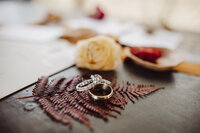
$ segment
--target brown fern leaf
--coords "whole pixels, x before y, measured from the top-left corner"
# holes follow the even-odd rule
[[[105,115],[105,114],[113,117],[117,117],[117,116],[113,114],[103,105],[102,105],[97,101],[93,101],[88,95],[88,94],[86,90],[85,93],[84,92],[80,93],[79,92],[79,96],[82,94],[85,94],[81,97],[78,98],[82,100],[86,102],[85,103],[93,106],[96,110],[92,110],[94,111],[100,115],[100,116],[102,115],[98,113],[101,112]],[[98,112],[95,111],[99,110],[98,111]]]
[[[129,99],[134,103],[135,103],[135,98],[127,91],[126,92],[126,93]],[[128,81],[127,83],[127,87],[126,85],[127,89],[126,90],[131,90],[131,85]]]
[[[135,100],[133,96],[128,92],[126,93],[129,99],[134,103],[135,103]]]
[[[151,93],[157,90],[162,89],[163,89],[163,87],[159,87],[151,85],[147,86],[149,85],[138,85],[136,89],[135,90],[136,93],[143,96]]]
[[[80,104],[77,103],[73,106],[78,110],[79,110],[84,113],[87,114],[91,114],[87,109],[80,105]]]
[[[68,78],[66,79],[61,83],[59,87],[59,91],[58,92],[60,93],[64,91],[69,83],[74,79],[72,78]]]
[[[120,84],[119,88],[115,90],[119,92],[124,100],[123,100],[125,103],[126,105],[128,103],[128,99],[127,95],[123,92],[125,87],[124,81],[123,80]],[[124,107],[125,107],[125,106],[124,105]]]
[[[38,78],[38,82],[37,80],[35,87],[32,91],[34,96],[39,96],[43,95],[45,89],[48,82],[48,77],[43,76],[40,78]]]
[[[129,99],[134,103],[137,97],[142,97],[155,91],[163,87],[157,87],[152,85],[146,86],[148,85],[139,85],[135,88],[135,84],[126,83],[123,81],[117,84],[117,80],[114,76],[108,77],[108,75],[103,75],[104,79],[108,79],[111,83],[110,85],[112,86],[114,91],[113,96],[109,99],[105,101],[95,101],[88,95],[88,91],[78,92],[75,88],[78,83],[83,80],[83,75],[77,75],[76,77],[70,78],[60,77],[53,80],[48,84],[48,77],[43,77],[39,78],[33,91],[33,96],[38,96],[38,102],[41,106],[50,116],[56,120],[68,125],[72,128],[72,124],[70,120],[66,115],[70,116],[75,119],[86,125],[90,130],[93,130],[92,125],[86,115],[90,115],[107,120],[109,116],[114,117],[118,116],[111,111],[113,111],[120,114],[122,112],[117,108],[125,109],[125,105],[127,104]],[[84,77],[89,78],[91,74],[85,74]]]
[[[125,86],[124,85],[124,81],[123,81],[118,85],[120,85],[118,89],[115,90],[117,91],[123,91],[123,90]]]
[[[114,78],[111,82],[110,86],[113,87],[116,85],[117,79],[115,76]]]
[[[120,87],[122,83],[118,84],[116,84],[113,88],[114,91],[117,91]]]
[[[110,109],[105,105],[109,103],[102,101],[95,101],[95,104],[105,112],[103,113],[112,117],[117,118],[117,115],[113,114]],[[93,103],[94,103],[94,102],[93,101]]]
[[[70,103],[76,100],[75,97],[72,96],[69,92],[65,91],[65,92],[61,94],[61,96],[66,102]]]
[[[95,104],[95,106],[98,106],[99,110],[101,107],[101,109],[104,113],[105,114],[109,115],[116,118],[117,116],[111,113],[108,109],[109,108],[106,108],[104,101],[102,105],[102,102],[96,101],[94,103],[93,99],[89,98],[91,97],[89,96],[87,91],[83,91],[83,92],[78,93],[80,97],[86,101],[87,102],[92,103],[90,104]]]
[[[83,113],[76,109],[71,106],[66,106],[66,107],[62,109],[62,112],[69,115],[75,119],[86,125],[90,130],[93,130],[92,126],[89,120]]]
[[[59,77],[55,79],[51,81],[51,82],[48,86],[44,91],[45,95],[51,94],[51,93],[56,91],[57,90],[59,85],[62,83],[65,78],[63,77]]]
[[[72,127],[72,125],[71,120],[62,113],[61,112],[57,112],[54,108],[54,107],[50,101],[46,98],[44,97],[40,97],[38,101],[44,110],[51,116],[55,119],[55,120],[60,121],[64,124],[66,124],[70,126],[71,129]]]
[[[95,111],[94,112],[99,114],[103,119],[107,120],[107,118],[105,118],[105,115],[108,115],[116,118],[116,115],[112,114],[104,105],[98,106],[101,104],[97,101],[94,101],[90,98],[89,97],[87,94],[87,96],[83,97],[85,96],[81,97],[78,98],[82,101],[78,101],[82,103],[83,103],[84,100],[84,104],[83,104],[86,108],[91,109],[93,110],[91,111]],[[79,96],[81,94],[86,94],[88,93],[82,93],[84,92],[80,93],[79,92]],[[93,108],[89,108],[92,106],[93,106]]]
[[[123,106],[120,104],[122,104],[117,95],[115,91],[114,92],[113,96],[107,101],[110,102],[112,105],[120,107]]]
[[[105,114],[115,118],[117,118],[117,115],[114,114],[108,110],[104,108],[101,109],[103,109]]]
[[[61,96],[57,94],[53,95],[50,99],[54,105],[58,105],[56,106],[61,109],[68,105],[73,106],[78,109],[82,112],[86,114],[88,114],[88,110],[83,107],[80,105],[78,103],[75,98],[71,96],[68,92],[65,92],[61,95],[63,96]]]
[[[80,105],[87,109],[88,110],[92,111],[94,113],[89,113],[91,114],[95,114],[93,115],[98,114],[99,117],[105,119],[103,120],[107,120],[108,119],[103,110],[102,110],[96,105],[90,102],[94,102],[90,100],[89,102],[88,100],[83,98],[84,97],[82,97],[79,95],[81,94],[76,91],[75,90],[72,94],[75,99],[76,99],[79,104]],[[84,93],[83,91],[82,93]]]
[[[125,108],[125,103],[126,103],[124,98],[122,96],[118,91],[115,91],[116,95],[115,94],[116,97],[120,102],[121,103],[120,106],[124,111]]]
[[[126,94],[127,93],[120,91],[122,92],[119,92],[122,96],[124,98],[126,105],[128,102],[128,98]]]
[[[91,98],[88,94],[88,91],[81,91],[83,92],[78,92],[79,97],[89,102],[93,100]]]
[[[64,102],[64,99],[57,98],[60,96],[58,95],[54,95],[49,98],[51,102],[55,105],[59,104],[60,103]]]
[[[80,82],[82,75],[79,75],[74,78],[73,79],[71,83],[67,89],[70,93],[71,92],[75,91],[75,89],[76,85]]]
[[[140,95],[135,92],[135,84],[133,82],[132,87],[128,87],[127,90],[128,92],[137,98],[140,96]]]
[[[108,118],[104,113],[104,111],[97,106],[91,103],[89,103],[82,99],[82,100],[79,101],[80,104],[89,110],[91,110],[93,112],[99,114],[97,115],[101,115],[99,116],[105,120],[109,119]]]
[[[63,93],[62,99],[63,98],[64,98],[66,102],[67,103],[72,106],[73,106],[78,109],[82,112],[88,114],[89,113],[88,110],[81,105],[79,103],[75,97],[71,94],[71,95],[67,92]]]
[[[116,107],[110,104],[111,103],[106,103],[105,105],[107,109],[108,109],[117,113],[121,114],[121,111],[115,108]]]

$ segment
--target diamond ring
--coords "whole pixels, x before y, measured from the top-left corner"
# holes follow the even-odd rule
[[[83,91],[88,90],[92,88],[97,84],[105,84],[110,85],[111,82],[102,78],[100,75],[96,74],[95,75],[91,75],[90,77],[91,79],[86,80],[80,83],[76,86],[76,90],[79,91]]]

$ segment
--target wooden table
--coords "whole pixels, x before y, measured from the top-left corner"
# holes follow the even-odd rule
[[[112,132],[119,133],[123,132],[126,133],[138,133],[136,132],[153,133],[157,132],[162,133],[168,132],[175,133],[179,132],[182,133],[200,132],[200,77],[198,77],[181,73],[171,72],[160,73],[141,68],[129,62],[128,63],[123,64],[114,72],[107,72],[110,73],[116,73],[119,81],[124,80],[134,82],[137,84],[153,84],[166,87],[164,89],[156,92],[148,96],[143,99],[139,99],[134,105],[130,101],[126,107],[126,108],[118,118],[110,118],[108,122],[104,122],[103,120],[92,117],[89,117],[94,128],[94,133],[108,133]],[[22,100],[15,100],[16,97],[28,96],[32,94],[33,86],[30,86],[0,101],[0,132],[3,133],[44,133],[63,133],[69,132],[76,133],[84,133],[89,132],[88,128],[78,122],[73,121],[74,126],[73,130],[69,130],[68,126],[59,123],[53,120],[41,110],[42,109],[38,106],[32,111],[28,112],[24,110],[24,104],[35,101],[31,98]],[[178,49],[181,52],[185,55],[188,60],[200,62],[200,41],[199,34],[184,33],[184,39]],[[68,77],[85,71],[87,70],[80,70],[73,66],[73,67],[66,69],[51,77],[52,78],[62,75]]]

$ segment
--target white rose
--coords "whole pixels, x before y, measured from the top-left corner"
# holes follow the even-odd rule
[[[113,38],[108,37],[104,36],[98,36],[85,40],[80,41],[77,43],[76,60],[76,65],[77,67],[86,68],[93,70],[113,70],[117,68],[120,65],[121,61],[121,49],[120,45],[115,42]]]

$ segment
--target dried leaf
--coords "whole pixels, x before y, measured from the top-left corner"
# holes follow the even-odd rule
[[[48,82],[48,77],[42,76],[41,79],[40,77],[36,83],[35,87],[32,92],[33,92],[33,95],[37,95],[38,96],[42,95],[45,89]]]
[[[54,107],[50,101],[46,98],[45,97],[41,97],[38,101],[44,110],[56,120],[58,121],[62,121],[61,122],[70,126],[71,129],[72,125],[72,124],[69,118],[64,115],[63,113],[56,111]]]
[[[59,88],[59,92],[63,92],[66,88],[68,84],[72,81],[73,78],[69,78],[65,79],[60,85]]]
[[[62,112],[69,115],[75,119],[79,121],[87,126],[89,126],[87,127],[91,130],[93,130],[92,126],[88,118],[80,111],[76,109],[71,106],[66,106],[66,107],[62,109]]]
[[[143,96],[144,95],[150,94],[151,93],[157,90],[162,89],[164,88],[162,87],[157,87],[152,85],[146,86],[148,85],[138,85],[135,91],[137,93]]]
[[[79,75],[77,76],[73,79],[71,83],[67,89],[69,92],[75,91],[75,89],[76,85],[80,82],[81,76],[82,75]]]
[[[39,78],[33,91],[33,96],[37,96],[40,98],[36,99],[41,106],[50,116],[56,120],[68,125],[72,128],[72,124],[70,120],[66,115],[70,116],[75,119],[86,125],[90,130],[93,130],[92,126],[87,116],[90,115],[107,120],[109,116],[117,118],[117,115],[111,112],[113,111],[120,114],[122,112],[117,108],[125,109],[125,105],[127,104],[129,99],[134,103],[137,98],[142,96],[147,95],[159,89],[162,89],[162,87],[157,87],[152,85],[146,86],[148,85],[138,85],[135,89],[135,84],[126,83],[123,81],[117,84],[117,80],[116,77],[105,77],[111,81],[111,86],[113,87],[114,93],[110,99],[106,101],[95,101],[89,96],[87,91],[79,92],[75,89],[76,85],[81,81],[83,77],[89,77],[90,74],[80,75],[72,78],[59,77],[53,80],[48,84],[48,77],[43,77]]]
[[[46,95],[51,94],[51,93],[56,91],[57,90],[59,85],[62,83],[65,78],[63,77],[59,77],[55,79],[51,81],[51,82],[48,86],[44,91],[44,92]]]

